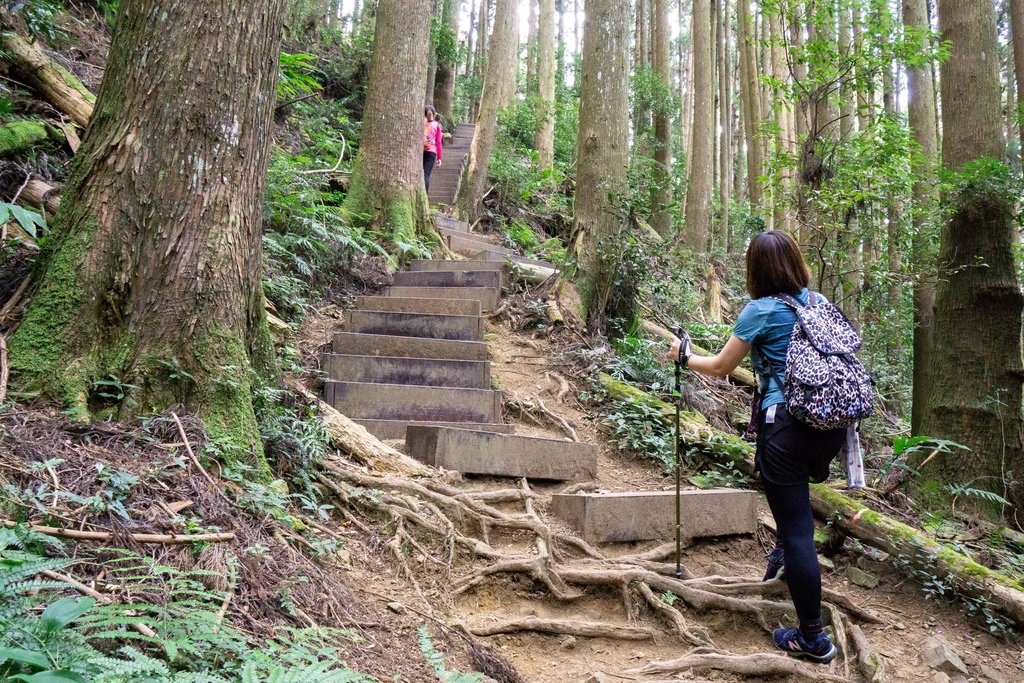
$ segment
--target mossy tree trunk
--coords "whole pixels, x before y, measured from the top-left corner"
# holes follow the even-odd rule
[[[423,135],[423,94],[426,86],[430,25],[426,18],[431,16],[431,0],[380,0],[377,8],[373,54],[371,59],[360,146],[345,207],[377,230],[390,234],[395,242],[412,242],[417,232],[428,231],[428,208],[422,169]]]
[[[10,362],[20,392],[41,391],[58,398],[79,415],[135,416],[182,404],[200,414],[214,440],[233,458],[246,458],[266,473],[252,402],[253,384],[274,374],[274,358],[264,310],[261,277],[262,202],[275,97],[283,0],[264,0],[240,4],[219,0],[199,4],[182,0],[123,0],[96,109],[80,148],[40,267],[38,287],[22,323],[10,342]]]
[[[989,0],[938,0],[939,30],[951,47],[950,57],[942,64],[941,83],[943,127],[942,159],[947,170],[957,174],[953,189],[946,198],[948,217],[942,232],[939,262],[943,269],[936,292],[931,381],[922,430],[926,435],[959,441],[972,449],[970,456],[955,455],[937,459],[923,473],[944,482],[989,490],[1011,498],[1018,507],[1024,506],[1024,488],[1019,483],[1024,464],[1021,405],[1022,394],[1021,317],[1024,306],[1013,257],[1018,242],[1013,219],[1015,199],[1007,181],[998,68],[995,8]]]
[[[516,67],[516,51],[518,44],[518,34],[514,27],[516,3],[512,0],[496,0],[493,31],[488,42],[486,71],[480,103],[480,107],[470,151],[466,179],[461,185],[458,202],[460,212],[471,221],[477,217],[482,199],[489,163],[498,132],[498,113],[502,98],[509,88],[509,78],[514,84]]]
[[[588,327],[595,333],[604,332],[607,325],[607,307],[619,265],[619,247],[617,239],[623,223],[622,208],[628,188],[627,180],[629,123],[628,119],[630,11],[629,5],[615,0],[587,0],[582,61],[582,77],[578,137],[577,188],[574,204],[574,249],[579,262],[578,284]]]

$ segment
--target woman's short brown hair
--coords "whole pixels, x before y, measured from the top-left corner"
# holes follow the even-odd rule
[[[779,231],[766,231],[756,236],[751,242],[746,253],[746,274],[747,288],[751,298],[756,299],[782,293],[794,294],[809,286],[811,277],[809,269],[803,257],[799,246],[789,234]]]

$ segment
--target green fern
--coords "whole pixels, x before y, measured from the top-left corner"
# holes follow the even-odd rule
[[[444,683],[477,683],[484,677],[480,672],[466,673],[449,671],[445,668],[443,655],[436,650],[427,626],[423,625],[418,629],[420,649],[425,658],[434,670],[438,680]]]

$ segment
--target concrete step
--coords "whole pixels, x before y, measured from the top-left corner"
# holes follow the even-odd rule
[[[394,279],[394,286],[464,287],[475,287],[500,289],[502,283],[501,272],[493,269],[475,271],[466,269],[455,271],[444,271],[436,272],[422,271],[405,271],[396,273]]]
[[[514,252],[510,249],[505,248],[485,241],[481,241],[470,236],[458,234],[452,234],[446,236],[450,250],[460,254],[477,258],[477,255],[484,251],[513,256]]]
[[[434,218],[435,226],[463,232],[469,232],[470,224],[442,213],[435,213]]]
[[[346,312],[346,331],[367,334],[404,336],[467,341],[482,341],[484,332],[484,319],[479,316],[462,316],[357,310]]]
[[[552,497],[551,509],[554,514],[581,532],[584,539],[593,543],[647,541],[654,540],[665,541],[675,539],[675,513],[676,497],[674,491],[651,492],[557,494]],[[757,494],[752,491],[729,489],[683,491],[680,496],[682,537],[686,540],[708,537],[755,533],[757,526]]]
[[[423,358],[484,361],[488,359],[487,343],[481,342],[432,339],[402,336],[363,334],[347,332],[336,332],[333,341],[333,351],[338,354],[351,355],[368,355],[411,358]]]
[[[437,427],[464,427],[469,426],[474,430],[484,431],[502,434],[511,434],[514,430],[514,425],[501,423],[477,423],[431,422],[400,420],[361,420],[354,420],[363,426],[372,434],[381,439],[406,440],[408,427],[412,426]]]
[[[327,381],[324,388],[324,400],[352,419],[371,419],[487,423],[491,424],[501,422],[501,409],[502,399],[500,391],[484,389],[438,387],[391,384]]]
[[[450,298],[478,300],[484,312],[496,309],[499,296],[499,292],[492,288],[448,287],[416,287],[394,286],[387,289],[385,295],[410,298]]]
[[[406,448],[409,455],[429,465],[469,474],[516,477],[561,481],[581,481],[593,479],[597,472],[598,450],[594,445],[530,437],[504,435],[472,430],[472,428],[422,427],[409,427],[406,438]]]
[[[491,389],[490,366],[489,361],[468,361],[440,359],[409,358],[367,355],[326,354],[323,358],[323,367],[330,380],[352,382],[398,384],[484,389]]]
[[[559,270],[558,266],[546,261],[519,256],[507,249],[495,249],[492,247],[487,247],[486,249],[472,256],[474,260],[482,260],[496,262],[505,262],[509,260],[515,263]]]
[[[447,315],[456,315],[477,316],[481,315],[481,309],[478,301],[469,300],[434,298],[406,298],[382,296],[359,296],[357,300],[356,309],[367,310],[412,313],[421,313]]]
[[[470,270],[474,271],[491,270],[503,272],[506,266],[503,261],[466,260],[449,260],[434,259],[430,260],[414,260],[410,262],[410,270],[414,272],[441,272]]]
[[[443,235],[447,237],[457,237],[461,239],[474,241],[481,244],[481,250],[491,245],[500,246],[498,238],[493,236],[466,232],[459,230],[454,230],[443,227],[437,227],[438,231]]]

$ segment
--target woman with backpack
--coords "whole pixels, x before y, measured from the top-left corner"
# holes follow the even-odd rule
[[[443,151],[442,138],[443,134],[441,125],[436,119],[436,112],[434,108],[428,105],[424,111],[423,165],[425,188],[429,193],[431,172],[435,166],[441,166]]]
[[[799,319],[795,307],[826,303],[823,296],[808,291],[811,275],[796,241],[786,233],[771,230],[754,237],[746,253],[746,282],[752,300],[741,312],[732,335],[721,352],[709,357],[693,355],[687,333],[674,341],[669,352],[671,359],[694,371],[720,377],[729,375],[749,352],[761,383],[755,397],[757,435],[755,465],[778,529],[776,549],[769,555],[765,581],[774,579],[783,568],[799,621],[799,628],[779,628],[772,634],[776,646],[790,654],[819,663],[829,663],[838,652],[825,632],[821,621],[821,577],[814,540],[814,523],[809,494],[809,481],[822,482],[828,477],[830,464],[845,441],[846,428],[819,430],[790,415],[780,378],[785,374],[793,329]]]

